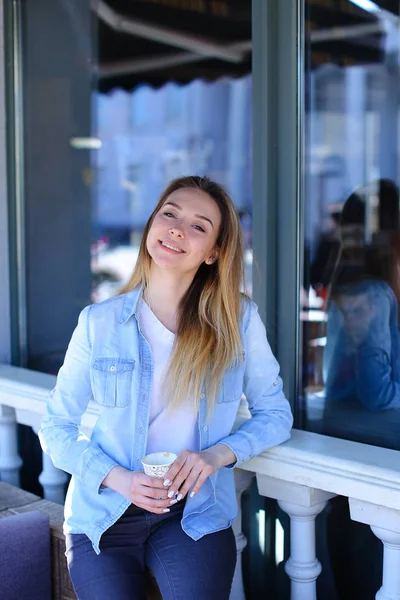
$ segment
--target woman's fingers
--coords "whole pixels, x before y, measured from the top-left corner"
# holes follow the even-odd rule
[[[167,473],[166,477],[164,481],[164,486],[167,486],[169,489],[168,494],[170,498],[173,498],[188,475],[191,469],[191,457],[194,453],[186,450],[179,454],[179,455],[172,465]]]
[[[161,479],[149,477],[142,472],[135,472],[135,476],[132,480],[131,496],[131,500],[134,504],[152,512],[162,513],[163,510],[171,506],[171,500],[168,496],[168,489],[163,484],[163,480]]]
[[[196,494],[199,490],[205,481],[214,471],[211,465],[207,464],[204,460],[200,458],[196,463],[190,472],[188,476],[184,482],[180,490],[179,490],[184,498],[192,487],[191,496]]]
[[[183,451],[175,461],[169,470],[165,479],[153,478],[146,475],[142,472],[136,472],[135,477],[132,483],[132,502],[136,505],[146,510],[155,514],[161,514],[169,512],[171,506],[185,497],[192,488],[191,495],[195,495],[200,489],[204,482],[215,470],[214,466],[205,453],[200,453],[189,451]]]
[[[168,498],[178,497],[180,501],[184,496],[183,492],[182,494],[181,486],[183,486],[184,482],[188,480],[192,471],[193,467],[187,462],[185,465],[178,473],[171,484],[170,488],[168,492]]]
[[[160,507],[158,507],[150,503],[143,501],[144,502],[139,502],[135,503],[135,505],[142,509],[154,514],[159,514],[159,515],[170,512],[170,506]]]
[[[161,499],[148,494],[152,494],[156,493],[156,490],[152,491],[148,491],[152,488],[142,488],[144,489],[143,493],[139,493],[135,494],[134,500],[134,504],[141,507],[150,512],[158,514],[162,514],[164,512],[168,512],[171,506],[177,502],[176,500],[171,501],[168,497]]]
[[[161,489],[146,487],[144,485],[143,492],[143,496],[148,498],[160,500],[167,500],[169,499],[168,494],[168,490],[166,489],[161,490]]]
[[[138,479],[143,486],[159,489],[165,489],[164,483],[162,478],[152,477],[149,476],[142,472],[140,472],[140,475]]]
[[[188,452],[185,462],[177,472],[171,481],[168,494],[170,498],[173,498],[179,491],[181,494],[180,489],[186,480],[189,476],[193,468],[195,467],[198,454],[195,452]],[[174,475],[167,474],[171,477]],[[180,496],[179,500],[183,499]]]
[[[174,462],[169,469],[163,482],[164,486],[169,487],[171,486],[172,482],[174,482],[178,474],[185,465],[188,457],[191,453],[186,450],[179,454],[177,458]]]
[[[185,462],[177,472],[170,485],[169,492],[169,497],[174,497],[175,496],[180,500],[186,496],[190,489],[198,480],[201,474],[204,472],[204,476],[200,481],[200,485],[197,486],[195,493],[198,491],[206,478],[214,472],[214,468],[209,464],[202,453],[188,452],[185,458]]]
[[[191,496],[197,493],[207,478],[216,471],[215,461],[209,451],[197,452],[186,450],[181,452],[170,468],[164,480],[150,477],[141,472],[136,472],[132,481],[132,502],[148,511],[158,514],[169,511],[170,507],[178,501],[184,498],[192,488]]]
[[[219,453],[215,450],[210,449],[200,452],[185,451],[180,454],[168,472],[164,485],[169,486],[169,497],[177,497],[180,501],[188,492],[193,487],[191,496],[197,493],[207,478],[215,472],[218,468],[219,463],[218,459]]]
[[[194,482],[194,485],[190,495],[193,496],[198,493],[198,492],[208,477],[213,473],[213,469],[209,466],[203,469],[195,481],[191,482],[187,481],[184,485],[180,491],[184,497],[189,491]]]

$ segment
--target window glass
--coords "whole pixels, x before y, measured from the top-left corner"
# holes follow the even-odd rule
[[[400,278],[399,149],[399,45],[400,3],[396,1],[328,1],[322,2],[306,1],[305,143],[306,169],[304,219],[304,278],[300,309],[303,337],[303,362],[304,424],[310,430],[366,443],[400,449],[400,346],[399,323]]]
[[[91,2],[87,0],[40,0],[21,3],[22,23],[24,121],[24,191],[26,218],[26,263],[28,330],[28,364],[30,368],[56,373],[61,364],[80,310],[87,304],[104,300],[117,293],[133,271],[143,229],[164,187],[172,178],[190,174],[207,175],[226,186],[240,214],[248,246],[246,253],[247,290],[251,293],[251,231],[252,199],[251,174],[251,7],[238,2],[173,2],[158,0]],[[137,30],[137,19],[148,24],[146,32]],[[165,32],[168,28],[175,31],[174,43]],[[125,30],[120,31],[122,13]]]

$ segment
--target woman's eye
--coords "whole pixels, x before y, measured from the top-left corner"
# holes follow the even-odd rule
[[[176,216],[173,213],[169,212],[164,212],[163,214],[168,217],[170,217],[174,218]]]
[[[204,232],[205,232],[205,229],[202,227],[198,225],[196,225],[193,227],[199,231]]]

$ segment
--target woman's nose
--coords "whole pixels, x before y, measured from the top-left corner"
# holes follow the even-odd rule
[[[169,233],[174,236],[181,238],[184,238],[184,234],[182,229],[180,227],[174,226],[176,227],[172,227],[169,229]]]

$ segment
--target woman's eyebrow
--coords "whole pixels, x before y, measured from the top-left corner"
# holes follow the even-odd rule
[[[199,218],[206,221],[210,223],[213,228],[214,228],[214,226],[211,220],[208,218],[204,216],[196,214],[197,215],[193,215],[197,218]],[[175,203],[176,202],[169,201],[165,203],[164,206],[169,205],[171,205],[178,209],[178,210],[182,210],[182,207]]]

